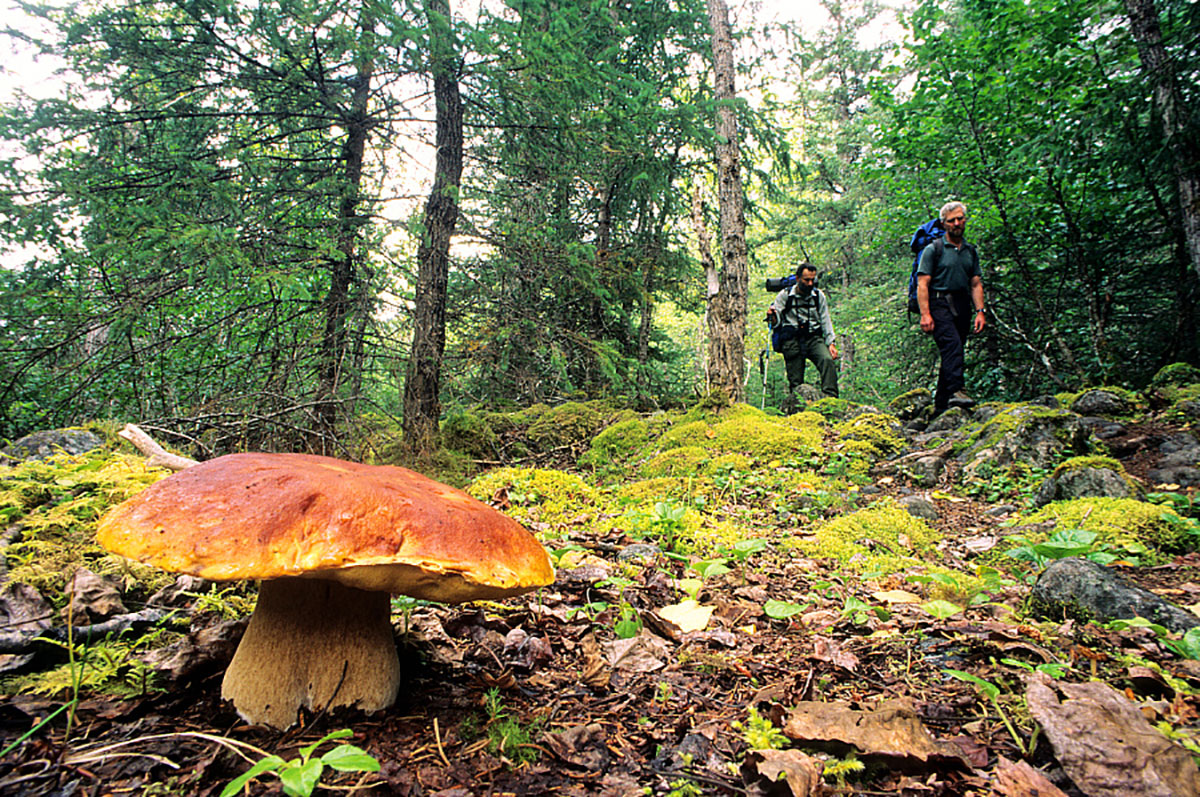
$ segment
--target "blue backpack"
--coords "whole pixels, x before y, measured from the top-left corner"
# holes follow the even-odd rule
[[[914,256],[907,292],[908,301],[907,303],[908,313],[919,313],[919,305],[917,299],[917,276],[921,253],[929,244],[939,240],[946,234],[940,218],[934,218],[918,227],[914,234],[910,243],[910,248]],[[939,260],[941,252],[936,252]]]

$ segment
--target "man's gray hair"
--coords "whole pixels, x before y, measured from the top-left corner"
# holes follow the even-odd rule
[[[939,215],[940,220],[945,220],[950,213],[955,210],[961,209],[966,216],[966,207],[962,202],[956,201],[951,201],[942,206]]]

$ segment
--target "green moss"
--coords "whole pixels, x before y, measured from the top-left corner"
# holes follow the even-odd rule
[[[784,459],[798,456],[803,457],[822,452],[823,433],[818,425],[804,421],[803,413],[789,418],[774,418],[762,412],[739,414],[722,421],[713,427],[715,434],[708,444],[714,451],[742,453],[760,464],[775,459]]]
[[[807,406],[808,410],[819,414],[828,419],[833,420],[841,419],[846,417],[853,405],[847,400],[839,398],[825,397]]]
[[[580,465],[597,467],[617,464],[626,460],[646,445],[649,441],[649,429],[646,423],[636,416],[613,423],[593,438],[590,449],[579,460]]]
[[[482,475],[471,483],[467,490],[469,494],[485,502],[495,501],[504,506],[504,511],[519,522],[557,524],[573,518],[582,512],[594,512],[598,492],[577,475],[553,469],[525,468],[500,468]]]
[[[731,453],[716,456],[705,465],[704,472],[708,474],[724,473],[743,474],[749,473],[753,466],[753,460],[741,453]]]
[[[1132,499],[1095,497],[1053,502],[1022,519],[1022,523],[1034,524],[1055,521],[1059,529],[1080,528],[1097,534],[1097,541],[1122,549],[1130,543],[1140,544],[1152,549],[1168,551],[1180,549],[1187,538],[1187,526],[1165,507]],[[1043,540],[1030,537],[1035,543]]]
[[[832,557],[848,568],[860,572],[872,570],[886,564],[889,569],[897,566],[902,569],[912,566],[921,555],[929,555],[939,536],[926,522],[910,514],[907,510],[891,501],[884,501],[864,509],[834,518],[820,525],[811,536],[797,540],[797,547],[811,557]]]
[[[1188,363],[1177,362],[1167,365],[1160,369],[1151,380],[1150,387],[1154,389],[1161,389],[1169,387],[1178,387],[1191,384],[1200,383],[1200,369]]]
[[[663,431],[657,442],[660,449],[664,450],[688,446],[696,446],[704,444],[713,434],[712,429],[708,422],[703,420],[697,420],[675,425]]]
[[[1068,410],[1047,408],[1024,404],[1002,405],[997,414],[978,426],[969,429],[966,437],[954,446],[955,453],[970,449],[993,446],[1004,437],[1019,431],[1025,426],[1040,423],[1068,423],[1074,420],[1076,416]]]
[[[663,452],[651,458],[640,466],[639,473],[645,478],[654,478],[672,476],[684,477],[700,472],[702,466],[710,457],[710,453],[707,449],[700,446],[680,446]]]
[[[697,480],[689,478],[673,478],[665,477],[635,481],[619,487],[615,489],[613,497],[615,505],[622,507],[667,499],[684,500],[694,497]]]
[[[595,407],[579,402],[570,402],[547,410],[531,423],[526,431],[527,437],[541,448],[545,450],[590,440],[603,425],[604,417]]]
[[[495,457],[498,437],[483,415],[464,411],[451,414],[441,423],[442,444],[448,449],[466,454],[477,459],[489,459]]]
[[[893,430],[899,424],[894,416],[878,413],[865,413],[854,418],[834,425],[834,431],[844,442],[848,450],[857,450],[874,457],[882,457],[899,452],[905,447],[906,441]]]
[[[77,567],[84,566],[103,574],[121,574],[128,581],[142,581],[148,591],[171,579],[154,568],[134,565],[101,549],[95,541],[95,525],[104,512],[171,473],[163,469],[146,467],[141,458],[99,450],[75,457],[57,457],[45,462],[27,462],[5,471],[0,494],[0,515],[6,524],[21,523],[21,537],[4,550],[11,579],[31,584],[51,601],[61,601],[67,580]]]

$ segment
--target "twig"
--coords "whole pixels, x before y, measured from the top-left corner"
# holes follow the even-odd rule
[[[439,726],[437,717],[433,717],[433,728],[436,746],[440,757],[447,768],[450,768],[450,763],[444,751],[440,736]]]
[[[147,456],[147,464],[151,466],[159,466],[175,471],[179,471],[196,464],[196,460],[168,452],[140,428],[132,424],[127,424],[117,435],[132,443],[137,449]]]
[[[86,645],[92,639],[116,632],[127,630],[138,625],[153,625],[165,619],[170,613],[160,609],[150,608],[133,613],[116,616],[100,623],[86,626],[51,627],[33,634],[11,633],[0,633],[0,653],[19,653],[26,652],[31,644],[38,640],[44,640],[65,643],[73,637],[75,642]]]

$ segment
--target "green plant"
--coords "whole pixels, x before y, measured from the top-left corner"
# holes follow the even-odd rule
[[[684,779],[677,779],[671,783],[671,791],[668,792],[667,797],[702,797],[704,792],[695,782]]]
[[[933,600],[920,605],[922,609],[937,619],[947,619],[963,611],[962,607],[944,600]]]
[[[642,631],[643,623],[636,609],[623,600],[620,605],[619,615],[614,624],[614,632],[618,639],[626,639],[638,636]]]
[[[800,604],[770,599],[764,603],[763,610],[766,615],[773,619],[786,619],[798,614],[813,604],[811,602]]]
[[[1139,562],[1138,556],[1147,553],[1147,549],[1139,543],[1127,543],[1124,553],[1118,554],[1108,543],[1097,543],[1098,533],[1079,528],[1059,529],[1043,542],[1033,542],[1021,535],[1013,535],[1010,539],[1020,545],[1006,552],[1007,557],[1032,563],[1038,571],[1044,569],[1050,562],[1061,558],[1083,556],[1092,561],[1106,565],[1119,560],[1135,564]]]
[[[489,740],[488,751],[495,755],[504,755],[517,764],[528,763],[536,760],[538,755],[537,748],[531,744],[532,738],[544,720],[537,718],[524,727],[509,711],[503,704],[498,686],[487,690],[484,695],[484,705],[488,718],[486,729]]]
[[[999,687],[990,682],[968,673],[952,669],[944,669],[943,672],[955,678],[972,684],[991,702],[1010,734],[1022,755],[1027,753],[1025,742],[1017,732],[1008,715],[1003,708],[999,701],[1000,691]]]
[[[248,771],[229,783],[221,793],[220,797],[231,797],[243,789],[253,778],[266,774],[273,774],[279,778],[285,794],[291,797],[309,797],[319,783],[326,766],[340,772],[377,772],[380,768],[379,761],[355,745],[339,744],[317,758],[313,758],[314,751],[327,742],[352,736],[352,730],[344,729],[326,735],[316,742],[299,749],[299,757],[286,761],[277,755],[268,755],[253,765]]]
[[[1142,617],[1114,620],[1106,624],[1105,628],[1112,630],[1123,630],[1129,628],[1146,628],[1154,632],[1163,646],[1167,648],[1182,658],[1193,659],[1200,659],[1200,627],[1191,628],[1178,639],[1174,638],[1169,630],[1163,626],[1152,622]]]
[[[854,752],[848,752],[844,759],[833,758],[824,763],[823,776],[834,778],[839,789],[847,789],[847,776],[851,774],[864,771],[865,767],[864,763],[857,758]]]
[[[748,748],[752,750],[771,749],[784,749],[789,743],[788,738],[774,725],[770,719],[760,715],[755,707],[750,707],[746,724],[736,720],[731,726],[736,730],[742,731],[743,738]]]
[[[660,541],[660,546],[666,551],[675,551],[678,538],[684,528],[683,520],[687,510],[686,506],[676,504],[674,501],[659,501],[654,504],[651,519],[652,531]]]
[[[1069,664],[1056,661],[1046,662],[1042,662],[1036,665],[1026,662],[1011,658],[1001,658],[1000,663],[1025,670],[1029,672],[1042,672],[1056,679],[1062,678],[1071,668]]]

